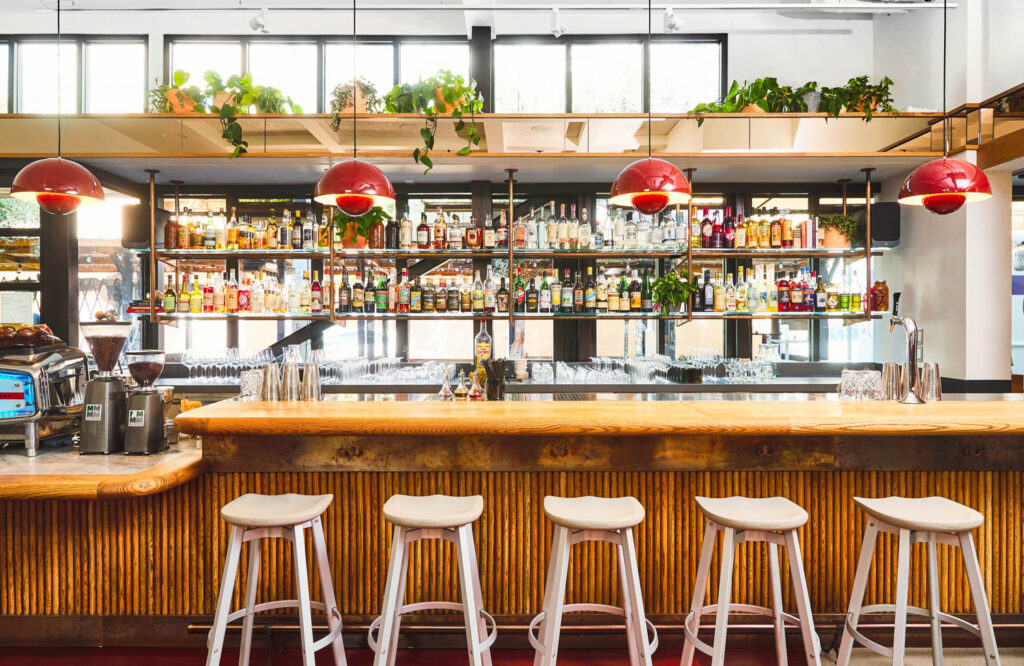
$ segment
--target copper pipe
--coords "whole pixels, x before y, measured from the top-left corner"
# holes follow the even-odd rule
[[[155,175],[160,171],[152,169],[145,170],[149,175],[150,230],[149,273],[149,290],[150,312],[150,321],[152,322],[156,316],[156,304],[155,300],[156,286],[156,256],[155,213],[156,208],[155,195]]]

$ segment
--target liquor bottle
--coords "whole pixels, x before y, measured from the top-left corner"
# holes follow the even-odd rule
[[[462,311],[462,304],[463,300],[461,287],[454,280],[448,291],[448,312],[457,312]],[[469,310],[468,306],[465,310]]]
[[[423,278],[417,281],[410,293],[410,312],[435,312],[435,293],[429,278]],[[419,308],[413,311],[413,307]]]
[[[485,371],[484,363],[490,360],[492,355],[492,339],[486,328],[485,321],[481,319],[479,330],[474,339],[474,363],[478,371]]]
[[[199,282],[199,276],[194,276],[192,283],[192,288],[189,294],[189,312],[194,313],[201,313],[203,310],[203,292]]]
[[[552,201],[550,214],[547,219],[545,226],[545,244],[546,248],[555,250],[559,249],[558,228],[558,219],[555,212],[555,203]]]
[[[632,312],[638,312],[642,311],[642,287],[638,277],[638,271],[634,269],[632,272],[632,280],[629,287],[629,295],[630,305],[629,310]]]
[[[177,249],[178,243],[179,226],[177,215],[171,214],[164,226],[164,249],[169,250]]]
[[[624,226],[623,248],[628,249],[636,249],[638,246],[638,230],[633,211],[629,211]]]
[[[596,285],[596,309],[598,313],[607,313],[609,309],[608,296],[608,289],[604,274],[598,277]]]
[[[226,211],[220,210],[215,220],[215,249],[219,250],[223,250],[227,249],[227,222],[225,212]]]
[[[489,263],[486,268],[486,278],[484,282],[484,312],[491,313],[495,312],[496,308],[496,292],[495,283],[493,277],[493,272],[492,267]]]
[[[351,288],[351,302],[349,310],[351,312],[360,312],[364,311],[365,305],[365,291],[359,273],[355,273],[354,277],[354,281]]]
[[[828,286],[827,290],[826,311],[829,312],[837,312],[839,309],[839,302],[838,287],[833,283]]]
[[[572,298],[572,312],[577,313],[583,313],[585,308],[585,290],[581,274],[578,270],[576,273],[576,280],[573,285]]]
[[[402,268],[402,281],[398,284],[397,303],[397,312],[402,313],[409,313],[412,309],[412,295],[413,287],[410,283],[408,277],[408,269]],[[421,307],[420,300],[422,294],[420,293],[417,298],[417,311]]]
[[[421,212],[421,223],[417,226],[416,233],[416,247],[419,249],[429,249],[431,244],[431,228],[427,221],[427,217],[425,212]]]
[[[746,229],[745,233],[746,237],[746,248],[753,249],[758,247],[758,230],[759,226],[757,213],[749,216],[746,222]]]
[[[368,271],[366,275],[366,282],[363,291],[363,311],[369,313],[373,313],[377,311],[377,304],[376,283],[374,279],[372,271]]]
[[[790,312],[790,284],[784,272],[782,276],[777,282],[778,294],[778,312]]]
[[[654,302],[653,293],[649,276],[649,270],[644,267],[640,293],[641,303],[641,312],[652,312],[654,308]]]
[[[188,287],[188,274],[182,276],[182,285],[177,297],[177,302],[174,311],[180,313],[188,313],[190,310],[190,299],[191,293]]]
[[[482,233],[475,215],[470,217],[470,225],[465,229],[464,239],[466,248],[472,250],[479,250],[482,246]]]
[[[724,287],[725,297],[725,312],[736,312],[737,296],[736,287],[733,281],[733,273],[727,273]]]
[[[512,230],[512,241],[515,248],[527,248],[527,224],[523,217],[520,217],[515,223]]]
[[[699,274],[695,286],[695,291],[691,295],[689,307],[690,306],[692,312],[702,312],[703,310],[704,299],[703,295],[704,289],[704,278],[703,274]]]
[[[827,308],[827,293],[823,285],[823,278],[818,275],[817,282],[817,286],[815,292],[815,312],[825,312]]]
[[[201,219],[197,214],[190,227],[190,247],[193,249],[200,249],[204,247],[204,227]]]
[[[245,278],[240,282],[238,292],[238,312],[250,312],[252,309],[252,293],[249,278]]]
[[[537,287],[537,277],[529,281],[526,293],[526,311],[534,313],[538,312],[539,304],[539,290]]]
[[[283,211],[281,223],[278,227],[278,235],[277,248],[283,250],[287,250],[292,248],[292,232],[293,226],[290,211],[286,209]]]
[[[208,279],[202,287],[202,312],[207,313],[215,313],[214,300],[214,286]]]
[[[509,232],[505,216],[505,211],[501,209],[499,216],[499,222],[495,233],[496,239],[496,244],[498,248],[503,249],[508,248]]]
[[[434,301],[435,311],[443,313],[448,311],[448,292],[445,279],[441,279],[438,288],[435,292],[435,296]]]
[[[447,222],[442,208],[438,206],[433,226],[433,248],[440,250],[446,249],[445,245],[447,238]]]
[[[803,285],[797,273],[795,272],[790,274],[791,278],[789,286],[789,311],[794,312],[803,312]]]
[[[758,248],[767,249],[771,248],[771,220],[769,215],[762,210],[759,223],[758,232]]]
[[[737,311],[747,311],[748,291],[748,287],[744,273],[744,267],[740,266],[737,269],[737,280],[735,284],[736,296],[736,307]]]
[[[736,230],[735,221],[732,215],[732,208],[726,208],[725,219],[723,227],[724,241],[723,247],[729,249],[736,248]]]
[[[340,284],[335,306],[336,311],[340,313],[347,313],[351,311],[352,305],[352,298],[351,289],[348,283],[348,279],[345,270],[345,266],[342,264],[342,271],[339,280]]]
[[[704,290],[702,311],[709,312],[714,311],[715,295],[715,286],[711,279],[710,270],[704,270]]]
[[[542,272],[541,282],[539,290],[539,294],[538,311],[548,313],[552,312],[552,289],[547,279],[546,272]]]
[[[525,243],[524,247],[528,249],[539,249],[539,244],[540,238],[538,232],[538,226],[540,223],[540,216],[535,208],[533,209],[529,218],[525,222]]]
[[[569,222],[565,215],[565,203],[560,203],[560,215],[557,224],[558,249],[569,249],[569,245],[568,228]]]
[[[303,225],[300,211],[296,210],[293,217],[291,236],[291,248],[294,250],[301,250],[303,247]]]
[[[593,249],[600,250],[604,248],[605,238],[605,223],[600,220],[595,220],[593,227],[593,232],[591,242],[591,248]],[[586,215],[586,209],[584,209],[584,215]]]
[[[766,267],[764,277],[764,282],[767,294],[767,311],[772,312],[779,312],[779,297],[778,284],[774,276],[774,268],[769,272]]]
[[[721,217],[721,211],[715,211],[712,226],[711,247],[717,249],[721,249],[726,247],[724,230]]]
[[[580,249],[579,236],[579,221],[576,216],[576,205],[572,204],[570,208],[571,210],[570,216],[567,225],[567,233],[569,249]]]
[[[613,225],[612,238],[612,247],[616,249],[620,249],[624,247],[625,239],[625,222],[621,211],[616,212],[616,213]]]
[[[701,246],[703,248],[711,248],[714,222],[709,215],[709,207],[704,207],[704,216],[701,222],[701,231],[702,235]]]
[[[280,249],[280,231],[275,211],[272,208],[271,214],[266,231],[266,245],[267,249],[272,250]]]
[[[165,313],[172,313],[176,311],[177,305],[177,295],[173,287],[173,278],[168,277],[166,282],[167,286],[164,292],[161,305]]]
[[[382,311],[396,313],[399,305],[399,283],[396,272],[389,274],[381,273],[381,280],[378,285],[377,293],[378,301],[378,312]]]
[[[776,209],[772,209],[771,215],[770,232],[770,247],[773,249],[777,249],[782,247],[782,224],[780,216],[777,213]]]
[[[781,247],[786,248],[794,248],[794,243],[793,223],[792,220],[789,208],[782,211],[781,226]]]
[[[452,250],[459,250],[464,248],[464,229],[460,224],[459,215],[456,213],[451,216],[451,221],[447,226],[447,231],[446,248]]]
[[[189,208],[184,208],[176,226],[177,236],[175,244],[175,249],[190,249],[189,211]]]
[[[614,284],[614,281],[610,281],[606,288],[607,306],[607,312],[613,313],[620,311],[620,299],[618,286]]]
[[[401,249],[411,249],[413,244],[413,228],[412,223],[407,214],[403,215],[400,223],[399,236],[399,242],[398,247]]]
[[[714,288],[713,305],[713,312],[725,312],[727,309],[725,288],[722,282],[721,273],[716,273]]]
[[[583,286],[584,292],[584,311],[588,313],[597,313],[597,286],[593,277],[593,268],[588,265],[587,272],[587,279]]]
[[[656,216],[649,216],[649,222],[646,243],[644,237],[644,227],[641,227],[640,234],[640,241],[641,247],[654,248],[659,248],[662,244],[664,231],[660,219]]]
[[[316,314],[323,312],[323,303],[324,303],[322,286],[319,280],[318,270],[313,272],[313,279],[310,285],[310,312]]]
[[[228,313],[234,313],[238,312],[238,284],[233,273],[230,273],[224,289],[225,293],[225,311]]]
[[[387,223],[385,227],[385,249],[398,249],[400,242],[400,226],[398,220],[391,218]]]
[[[501,277],[500,286],[496,293],[496,307],[498,312],[508,312],[509,304],[509,292],[506,286],[505,278]]]
[[[484,312],[485,302],[485,291],[483,282],[481,279],[479,270],[474,270],[474,280],[472,288],[472,294],[471,305],[472,311],[477,313]]]
[[[673,213],[665,213],[661,226],[662,230],[661,235],[662,236],[661,243],[662,246],[669,249],[675,249],[679,246],[676,236],[677,228]]]
[[[747,248],[747,226],[743,219],[743,215],[739,213],[735,224],[734,239],[732,247],[739,249]]]
[[[574,304],[574,285],[570,278],[570,273],[569,269],[565,269],[565,276],[560,286],[560,311],[564,313],[572,313]]]
[[[305,270],[302,274],[301,282],[299,285],[299,311],[303,313],[308,313],[311,309],[311,285],[309,281],[309,274]]]
[[[802,308],[803,312],[814,312],[816,300],[815,292],[816,274],[808,269],[805,269],[802,282],[803,301]]]
[[[474,312],[473,304],[473,284],[471,280],[467,278],[463,278],[459,291],[459,309],[463,312]]]
[[[456,401],[468,401],[469,388],[465,384],[465,372],[460,369],[458,379],[458,385],[454,391],[453,399]]]
[[[371,225],[367,234],[367,247],[371,249],[384,249],[386,240],[385,227],[382,220],[378,217]]]
[[[759,296],[759,287],[755,279],[755,272],[752,268],[749,272],[747,287],[747,299],[746,310],[749,312],[754,312],[758,310],[760,301]]]
[[[519,266],[512,290],[512,304],[516,312],[525,312],[525,296],[526,288],[522,273],[522,267]]]
[[[689,221],[687,237],[689,243],[689,247],[695,249],[703,247],[703,225],[699,214],[694,214]],[[690,213],[687,210],[687,215]],[[707,279],[704,283],[707,284]]]
[[[485,217],[482,238],[482,245],[484,249],[493,250],[496,246],[496,239],[492,220],[490,215]]]

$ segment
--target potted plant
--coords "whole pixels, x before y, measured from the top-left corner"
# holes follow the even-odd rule
[[[828,249],[849,249],[857,233],[857,224],[851,215],[841,214],[823,214],[818,216],[818,225],[824,229],[824,238],[822,246]]]
[[[887,113],[899,113],[892,103],[893,99],[890,91],[893,81],[885,75],[878,84],[871,84],[868,75],[850,78],[845,87],[845,105],[848,111],[864,113],[866,122],[870,120],[874,112],[879,111]]]
[[[749,83],[745,81],[741,87],[738,81],[733,81],[728,93],[720,102],[699,104],[689,112],[696,114],[719,113],[774,113],[803,112],[807,110],[807,106],[799,90],[795,91],[792,87],[780,85],[775,77],[764,77]],[[703,119],[698,119],[698,125],[702,124]]]
[[[340,210],[335,211],[334,222],[340,232],[340,241],[344,248],[361,249],[367,246],[369,230],[375,224],[379,222],[385,224],[392,216],[380,207],[373,207],[370,211],[361,216],[350,216]]]
[[[673,271],[654,280],[651,285],[652,292],[663,316],[680,311],[681,307],[689,302],[691,295],[697,291],[696,287],[689,282],[688,274],[685,270],[680,273]],[[681,279],[680,274],[686,279]]]
[[[466,137],[467,145],[458,151],[459,155],[468,155],[473,145],[479,145],[480,135],[475,122],[475,113],[481,112],[483,100],[477,91],[475,81],[466,82],[461,75],[457,75],[447,70],[442,70],[436,75],[414,83],[395,86],[385,98],[384,106],[386,113],[421,113],[426,116],[425,126],[419,131],[425,147],[413,150],[414,162],[424,165],[426,174],[433,168],[430,152],[434,146],[439,117],[448,116],[457,120],[455,131]],[[463,118],[467,115],[471,116],[468,124]]]
[[[810,113],[818,113],[820,108],[822,94],[818,87],[817,81],[809,81],[796,90],[796,94],[800,96],[806,108],[806,111]]]
[[[254,108],[257,113],[283,114],[287,109],[292,113],[302,113],[302,108],[277,88],[253,84],[251,72],[242,76],[232,75],[225,84],[215,72],[207,71],[204,77],[209,85],[205,93],[211,111],[219,116],[222,127],[222,137],[234,147],[232,158],[247,152],[248,142],[243,139],[242,128],[237,120],[237,116],[244,115]]]
[[[182,70],[177,70],[172,74],[172,84],[159,84],[149,90],[147,98],[147,108],[149,113],[178,113],[205,112],[202,102],[203,95],[197,86],[184,87],[191,76]]]
[[[379,97],[373,84],[357,76],[353,81],[338,84],[332,91],[330,105],[332,116],[331,129],[336,132],[340,127],[341,115],[351,114],[354,108],[357,113],[378,113],[382,110],[383,102]]]

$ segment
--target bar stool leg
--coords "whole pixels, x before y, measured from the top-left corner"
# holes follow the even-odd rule
[[[240,645],[239,666],[248,666],[250,658],[254,613],[253,609],[255,605],[259,578],[262,539],[256,539],[249,542],[248,565],[245,599],[245,614]]]
[[[903,666],[905,659],[905,647],[909,585],[910,552],[911,540],[910,530],[900,528],[897,564],[897,573],[893,649],[893,666]]]
[[[470,573],[474,586],[474,593],[480,609],[484,607],[479,569],[475,548],[475,544],[472,540],[472,530],[470,526],[467,526],[470,539],[468,553],[470,568]],[[477,613],[477,619],[479,627],[479,632],[481,637],[486,637],[488,633],[488,629],[487,622],[480,613]],[[491,662],[490,646],[481,653],[484,666],[491,666]]]
[[[328,626],[332,632],[341,625],[340,613],[337,609],[337,602],[332,580],[321,518],[313,519],[312,531],[315,558],[318,570],[327,617]],[[336,666],[347,666],[342,637],[340,631],[331,646]]]
[[[791,578],[797,605],[800,624],[808,666],[820,666],[820,650],[819,641],[815,630],[799,542],[797,536],[796,530],[787,530],[784,534],[790,566]]]
[[[780,571],[777,545],[773,543],[768,544],[770,572],[772,591],[772,603],[776,653],[778,666],[788,666],[788,657],[786,643],[785,624],[783,618],[783,602]]]
[[[302,653],[302,660],[303,666],[315,666],[315,654],[313,648],[314,641],[313,639],[309,588],[306,561],[304,527],[296,525],[292,527],[293,562],[295,571]]]
[[[544,619],[539,625],[539,639],[545,650],[535,656],[535,666],[556,666],[558,648],[570,551],[568,528],[556,524],[554,529],[552,549],[544,602]]]
[[[873,519],[869,519],[865,531],[860,555],[854,579],[847,619],[853,628],[857,627],[877,538],[878,531],[877,524]],[[848,666],[852,652],[854,639],[852,633],[844,630],[835,666]]]
[[[374,666],[385,666],[392,663],[391,653],[397,649],[397,645],[392,645],[392,636],[397,637],[396,632],[398,615],[404,600],[404,577],[402,573],[406,571],[407,559],[406,528],[395,525],[393,536],[390,561],[381,614],[382,620],[377,638],[377,649],[374,659]],[[403,593],[400,597],[399,590]]]
[[[726,642],[735,549],[734,539],[735,535],[735,528],[727,527],[723,532],[720,579],[717,604],[718,608],[715,620],[715,631],[711,666],[724,666]]]
[[[630,589],[627,580],[627,574],[625,566],[625,555],[623,546],[620,543],[617,547],[618,572],[622,599],[622,605],[625,614],[624,617],[628,643],[629,655],[629,662],[631,666],[639,666],[639,657],[636,645],[633,639],[634,633],[632,612],[631,614]]]
[[[695,579],[694,590],[690,610],[693,615],[693,619],[689,628],[695,637],[700,629],[701,613],[706,597],[709,577],[717,534],[717,527],[709,521],[706,526],[702,544],[702,550]],[[684,643],[684,647],[681,660],[681,666],[692,666],[695,653],[695,645],[687,639]]]
[[[990,611],[982,579],[977,555],[972,536],[970,532],[962,532],[957,535],[961,548],[963,561],[965,566],[978,623],[980,635],[984,648],[986,666],[1000,666],[1000,661],[996,644]]]
[[[620,536],[625,554],[625,562],[629,588],[629,598],[633,629],[633,638],[640,663],[644,666],[651,666],[650,646],[642,594],[642,589],[636,556],[636,552],[632,529],[628,528],[621,531]]]
[[[937,561],[937,547],[935,541],[928,541],[927,546],[927,557],[928,597],[932,642],[932,658],[934,666],[943,666],[943,655],[941,627],[941,619],[938,615],[941,611],[939,589]]]
[[[466,631],[469,659],[471,666],[484,666],[479,649],[481,637],[479,620],[480,616],[480,600],[476,598],[475,585],[472,579],[471,572],[472,566],[469,560],[468,550],[473,548],[472,535],[468,524],[458,527],[456,534],[457,559],[459,575],[459,584],[463,605],[464,620]]]
[[[230,612],[230,605],[239,561],[242,542],[243,528],[233,525],[225,558],[225,565],[212,628],[208,640],[208,654],[206,662],[207,666],[215,666],[219,665],[223,647],[224,637],[226,630],[227,618]]]

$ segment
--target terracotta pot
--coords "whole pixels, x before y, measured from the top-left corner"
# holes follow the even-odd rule
[[[177,88],[168,89],[167,96],[168,102],[173,113],[190,113],[194,111],[195,100],[183,93]]]
[[[234,100],[234,93],[223,91],[214,94],[214,105],[219,108],[224,106],[226,104],[233,104]]]
[[[356,113],[367,113],[366,99],[361,90],[357,85],[354,90],[355,109]],[[344,116],[344,115],[353,113],[353,108],[352,104],[348,104],[339,111],[339,116]]]
[[[743,113],[767,113],[761,107],[756,104],[750,104],[746,106],[740,111]]]
[[[367,247],[367,238],[364,236],[356,236],[357,226],[355,222],[348,222],[342,235],[341,239],[341,243],[344,248],[351,249],[363,249]]]
[[[442,89],[439,87],[435,89],[435,96],[438,103],[437,107],[440,112],[446,115],[451,113],[456,107],[456,105],[449,104],[444,98],[442,93]],[[455,104],[460,104],[464,101],[464,97],[457,100]]]
[[[848,249],[851,245],[849,239],[841,233],[831,228],[824,228],[824,237],[822,246],[827,249]]]

